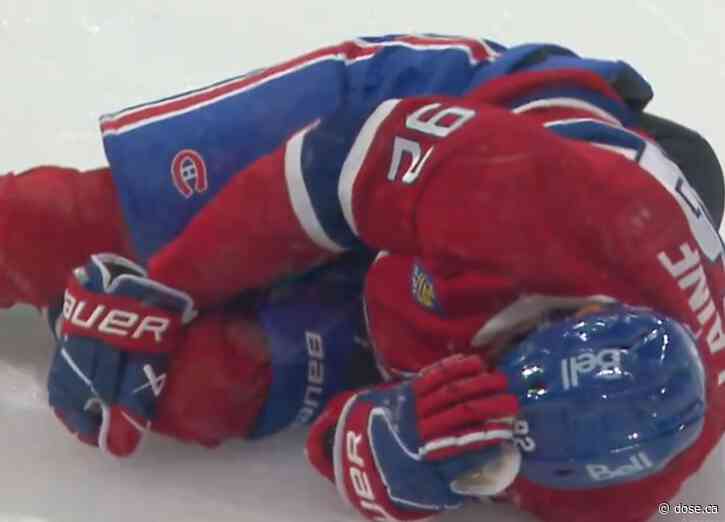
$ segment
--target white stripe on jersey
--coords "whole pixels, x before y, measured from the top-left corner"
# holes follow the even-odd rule
[[[624,147],[620,147],[606,144],[594,142],[588,142],[590,145],[606,150],[620,154],[624,156],[628,159],[632,161],[636,161],[638,155],[638,151],[628,148]]]
[[[321,55],[270,75],[266,75],[265,70],[256,71],[249,74],[249,78],[259,74],[259,80],[242,86],[226,94],[185,107],[176,111],[171,111],[131,123],[118,129],[103,130],[102,136],[120,135],[156,122],[162,121],[200,109],[237,95],[254,89],[267,83],[324,61],[339,61],[349,65],[374,58],[378,54],[374,52],[361,56],[350,58],[345,52],[336,51]],[[101,124],[112,122],[121,118],[151,109],[173,103],[177,103],[193,97],[210,93],[236,82],[244,81],[248,77],[242,76],[176,97],[123,110],[119,112],[101,117]],[[354,44],[361,48],[403,47],[419,51],[456,50],[464,52],[468,57],[470,65],[474,66],[481,62],[473,54],[471,47],[463,44],[416,44],[400,41],[372,43],[359,40],[353,40]],[[476,40],[472,40],[472,44],[481,44]],[[492,54],[489,59],[493,59],[498,54]],[[489,51],[490,47],[486,45],[484,50]]]
[[[583,123],[592,123],[605,124],[619,128],[624,128],[618,124],[611,124],[594,118],[584,117],[578,117],[576,118],[570,118],[548,121],[544,123],[545,128],[546,127],[570,124]]]
[[[251,72],[247,75],[237,77],[183,94],[175,97],[130,108],[112,114],[101,116],[101,123],[110,122],[137,112],[141,112],[152,108],[183,101],[193,97],[210,93],[237,82],[242,82],[258,75],[259,79],[255,82],[241,86],[239,89],[218,98],[213,98],[214,102],[225,99],[232,95],[238,94],[265,84],[287,74],[292,74],[300,70],[324,61],[331,60],[342,61],[347,65],[371,58],[373,54],[360,56],[355,58],[348,58],[346,54],[341,52],[336,52],[315,57],[311,59],[271,75],[266,75],[267,68]],[[208,101],[192,107],[199,108],[208,105]],[[107,134],[114,134],[120,131],[107,131]],[[173,115],[185,112],[186,110],[177,113],[169,113]]]
[[[393,99],[382,102],[367,120],[356,138],[354,143],[343,164],[338,186],[338,196],[343,213],[348,225],[355,235],[359,236],[353,210],[353,190],[355,182],[377,133],[380,126],[400,102],[400,99]]]
[[[543,124],[546,128],[553,126],[581,123],[586,122],[595,123],[601,125],[605,125],[615,129],[621,132],[625,132],[643,141],[650,142],[645,137],[626,127],[617,121],[613,122],[602,121],[595,118],[585,118],[581,117],[579,118],[575,118],[555,120],[549,121]]]
[[[371,266],[376,263],[380,260],[390,255],[390,251],[381,250],[375,257]]]
[[[481,60],[476,59],[471,48],[472,45],[480,45],[488,52],[493,53],[489,57],[487,61],[494,59],[498,54],[486,45],[484,46],[479,40],[472,40],[468,46],[464,43],[459,44],[445,43],[436,44],[418,43],[413,43],[401,41],[377,42],[374,43],[356,39],[352,41],[360,47],[364,48],[383,47],[405,47],[414,50],[426,51],[435,50],[458,50],[464,52],[468,57],[470,66],[478,64]]]
[[[254,89],[279,78],[293,73],[321,62],[331,60],[346,60],[339,54],[323,56],[303,63],[297,66],[265,77],[256,82],[251,83],[225,94],[178,110],[165,113],[124,126],[118,129],[110,129],[103,131],[102,136],[119,135],[158,122],[162,121],[200,109]],[[195,91],[179,98],[174,98],[171,102],[176,102],[215,90],[229,84],[225,83],[200,91]],[[133,110],[133,112],[146,110],[169,103],[171,101],[167,100],[156,104],[145,105]],[[127,112],[105,117],[100,122],[105,123],[127,115]],[[365,56],[360,59],[367,59],[371,56]]]
[[[501,53],[492,48],[490,44],[483,38],[481,38],[476,40],[476,42],[480,44],[486,51],[486,52],[490,54],[490,56],[489,60],[491,61],[497,58]]]
[[[527,103],[512,109],[513,114],[518,114],[539,109],[558,108],[567,108],[587,111],[603,119],[607,122],[619,126],[623,125],[619,119],[597,106],[588,102],[576,98],[559,97],[555,98],[551,98],[536,100]]]
[[[153,107],[185,100],[197,96],[211,93],[218,89],[225,87],[236,82],[240,82],[251,79],[256,76],[260,76],[260,80],[264,79],[263,75],[267,69],[257,69],[243,75],[234,77],[194,90],[168,98],[144,104],[126,108],[117,112],[101,116],[100,120],[102,123],[116,120],[134,113],[143,111]]]
[[[295,214],[301,226],[311,240],[317,245],[326,250],[336,253],[342,253],[345,249],[330,238],[326,233],[316,214],[304,180],[301,162],[302,150],[305,135],[315,126],[309,126],[293,136],[287,143],[285,153],[285,161],[284,170],[287,187],[291,203]]]

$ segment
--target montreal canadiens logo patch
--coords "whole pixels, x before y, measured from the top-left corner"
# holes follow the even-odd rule
[[[201,155],[194,150],[186,149],[177,153],[172,162],[171,170],[172,180],[178,192],[187,199],[192,197],[196,193],[202,193],[206,191],[208,187],[208,178],[206,165]]]

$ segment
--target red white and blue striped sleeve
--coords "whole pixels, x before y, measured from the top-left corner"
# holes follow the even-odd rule
[[[483,39],[455,37],[394,35],[385,37],[353,40],[311,52],[283,63],[197,90],[128,109],[103,117],[100,123],[105,150],[121,199],[121,203],[134,247],[141,261],[145,262],[179,235],[190,221],[236,176],[262,157],[275,151],[294,133],[321,119],[328,118],[343,106],[358,107],[374,106],[389,98],[435,93],[462,94],[487,79],[486,70],[502,48]],[[332,245],[323,240],[325,248]]]
[[[435,74],[443,90],[464,91],[473,83],[464,78],[446,78],[445,69],[446,63],[433,55],[445,53],[450,60],[451,73],[460,67],[459,58],[472,69],[496,58],[505,48],[495,42],[482,38],[434,35],[388,35],[380,37],[364,37],[347,41],[339,44],[318,49],[270,67],[264,68],[192,91],[153,102],[135,106],[101,117],[100,126],[103,137],[124,134],[149,125],[187,113],[196,111],[234,96],[251,92],[267,84],[277,81],[284,82],[296,73],[325,62],[347,66],[372,60],[384,50],[403,51],[399,57],[394,57],[393,62],[419,66],[418,89],[424,89],[428,68],[431,76]],[[381,68],[380,72],[383,76],[393,72]],[[374,64],[378,66],[388,67],[393,64]],[[291,82],[289,87],[297,87]],[[430,53],[429,57],[422,53]]]
[[[549,72],[506,77],[464,97],[425,97],[388,100],[376,106],[346,105],[329,117],[296,133],[282,146],[233,178],[225,189],[191,222],[182,235],[151,261],[157,277],[217,302],[244,288],[264,285],[283,275],[298,272],[361,244],[377,249],[416,254],[428,246],[418,233],[415,215],[421,195],[430,182],[429,177],[453,179],[454,175],[438,165],[452,145],[444,138],[454,131],[461,134],[454,142],[468,141],[486,144],[480,133],[515,133],[522,124],[510,114],[545,114],[546,121],[559,121],[566,138],[577,139],[578,128],[570,127],[570,120],[584,120],[618,129],[613,138],[597,127],[601,140],[612,139],[616,142],[601,145],[626,147],[619,132],[633,115],[602,79],[589,72]],[[516,150],[537,150],[555,138],[552,134],[538,132],[536,140],[499,146],[515,145]],[[446,223],[448,213],[455,210],[456,195],[451,193],[446,207],[438,209],[441,223]],[[460,153],[460,161],[478,162],[474,152]]]

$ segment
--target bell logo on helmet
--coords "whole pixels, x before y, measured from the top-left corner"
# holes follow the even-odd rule
[[[172,180],[176,189],[184,198],[188,199],[197,193],[204,193],[208,187],[207,167],[202,157],[198,152],[189,149],[185,149],[176,154],[172,162],[171,170]]]
[[[652,469],[654,466],[651,460],[644,451],[640,451],[628,459],[627,463],[620,466],[611,468],[607,465],[603,464],[587,464],[586,467],[587,472],[593,481],[599,482],[630,477]]]
[[[579,386],[579,378],[584,375],[588,375],[596,372],[598,378],[602,378],[610,380],[621,378],[622,374],[619,370],[621,366],[621,352],[617,349],[604,349],[597,353],[586,353],[573,357],[561,360],[562,383],[565,390]]]

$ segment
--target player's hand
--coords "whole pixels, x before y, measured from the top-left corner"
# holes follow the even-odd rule
[[[148,279],[143,269],[130,261],[112,254],[93,255],[86,265],[75,270],[69,281],[61,309],[48,312],[58,342],[48,381],[50,405],[69,430],[81,440],[116,456],[127,456],[134,452],[155,417],[157,399],[163,390],[170,353],[181,343],[184,325],[195,317],[192,299],[186,294]]]
[[[337,425],[333,456],[335,463],[335,479],[338,487],[357,509],[372,518],[380,515],[380,509],[397,518],[420,518],[421,514],[458,507],[468,495],[492,495],[501,491],[513,481],[520,465],[520,454],[510,443],[513,439],[513,422],[518,412],[518,399],[507,391],[507,380],[503,374],[489,372],[480,358],[455,356],[444,360],[422,372],[412,380],[392,387],[372,389],[352,396],[345,405]],[[488,483],[467,480],[475,474],[491,466],[498,467],[494,477],[487,476]]]

